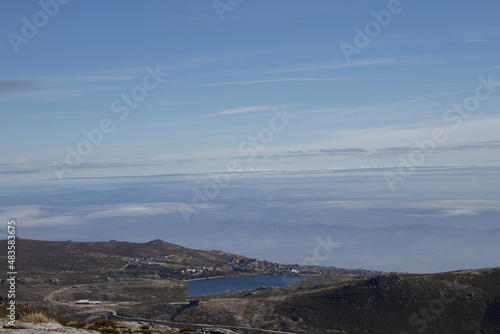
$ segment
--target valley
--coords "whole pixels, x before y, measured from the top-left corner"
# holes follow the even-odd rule
[[[108,319],[161,322],[170,326],[198,328],[205,326],[217,326],[243,333],[285,332],[298,333],[413,333],[426,329],[430,333],[496,333],[500,328],[500,270],[496,268],[460,271],[436,274],[381,273],[375,271],[283,265],[218,251],[194,250],[159,240],[146,243],[134,243],[114,241],[100,242],[45,241],[18,239],[18,289],[17,302],[46,309],[76,321],[92,322]],[[263,274],[307,274],[307,278],[281,288],[266,286],[250,290],[237,290],[197,297],[187,297],[187,280],[204,278]],[[76,303],[85,300],[96,303]],[[0,247],[7,247],[3,239]],[[1,287],[7,285],[3,279]]]

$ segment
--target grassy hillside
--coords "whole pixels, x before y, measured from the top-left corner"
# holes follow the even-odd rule
[[[189,278],[236,274],[245,270],[246,264],[251,263],[252,259],[219,251],[206,251],[190,249],[159,240],[143,243],[120,242],[116,241],[104,242],[41,241],[37,240],[17,239],[16,245],[17,297],[20,301],[38,303],[42,305],[48,301],[52,301],[57,304],[72,303],[76,300],[83,299],[124,302],[166,302],[184,300],[187,287],[181,280]],[[7,270],[7,252],[2,252],[0,258],[5,273]],[[0,249],[7,249],[6,240],[0,240]],[[203,267],[213,269],[203,271]],[[196,272],[188,271],[195,268]],[[0,296],[6,295],[2,291]]]
[[[454,334],[461,333],[500,333],[500,314],[499,310],[500,286],[500,269],[495,269],[458,272],[431,275],[388,275],[360,281],[338,288],[333,288],[298,296],[294,296],[276,305],[276,313],[296,321],[299,327],[305,330],[310,327],[328,330],[342,330],[352,333],[426,333]]]
[[[136,317],[149,317],[171,321],[203,323],[213,323],[222,325],[281,330],[297,333],[319,334],[332,333],[371,333],[375,334],[442,333],[456,334],[485,333],[500,333],[500,314],[499,310],[500,284],[500,268],[425,275],[399,274],[382,275],[366,279],[360,279],[349,282],[337,282],[318,285],[316,280],[304,281],[294,286],[283,289],[273,288],[259,289],[252,292],[230,293],[215,297],[204,298],[207,302],[199,307],[187,307],[172,305],[161,305],[125,310],[121,312]]]
[[[398,334],[425,333],[481,334],[500,333],[500,268],[495,268],[420,275],[412,274],[391,274],[374,276],[373,272],[345,270],[338,270],[306,279],[286,288],[263,288],[251,291],[230,292],[201,298],[204,302],[199,306],[188,306],[186,294],[187,286],[182,280],[186,278],[236,274],[258,270],[282,270],[284,266],[217,251],[205,251],[190,249],[158,240],[147,243],[111,242],[52,242],[21,239],[17,241],[17,262],[18,278],[16,296],[18,301],[55,311],[74,320],[94,321],[119,315],[154,320],[163,320],[189,324],[214,324],[224,326],[255,328],[313,334],[338,333],[377,333]],[[99,306],[75,305],[75,301],[80,299],[98,300],[102,302]],[[0,255],[0,261],[6,265],[6,252]],[[6,249],[6,241],[2,240],[0,247]],[[7,288],[6,282],[2,281],[0,287]]]
[[[171,268],[181,268],[185,266],[213,266],[235,258],[246,259],[220,251],[205,251],[190,249],[159,240],[152,241],[148,243],[137,243],[113,241],[109,242],[83,242],[61,241],[46,241],[18,239],[17,244],[18,253],[17,258],[20,271],[29,272],[49,272],[70,270],[76,272],[94,272],[104,269],[119,269],[125,265],[124,257],[132,257],[146,259],[152,259],[156,262],[164,264]],[[6,248],[6,240],[0,240],[0,248]],[[4,259],[6,254],[0,254],[0,261]]]

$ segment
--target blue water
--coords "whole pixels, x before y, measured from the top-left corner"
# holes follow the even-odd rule
[[[235,277],[225,277],[209,279],[204,279],[186,282],[189,288],[187,292],[187,297],[202,296],[217,293],[227,292],[233,290],[247,290],[256,289],[264,286],[283,287],[286,285],[293,284],[295,281],[304,279],[308,277],[302,276],[276,275],[261,274],[259,275],[251,275]]]

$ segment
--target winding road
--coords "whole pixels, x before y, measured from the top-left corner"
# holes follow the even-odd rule
[[[113,309],[108,307],[111,305],[100,304],[98,305],[77,305],[73,302],[63,302],[54,300],[54,296],[58,293],[74,288],[72,287],[65,287],[60,289],[52,291],[48,296],[43,299],[50,303],[58,305],[68,306],[73,308],[77,306],[82,307],[89,307],[98,308],[104,311],[110,312],[112,318],[129,321],[137,321],[170,325],[194,326],[198,327],[209,328],[224,328],[234,330],[240,330],[251,331],[257,333],[262,333],[299,334],[301,333],[283,331],[269,330],[256,328],[244,327],[233,326],[217,325],[209,324],[189,323],[169,321],[151,320],[152,319],[134,318],[120,315]]]

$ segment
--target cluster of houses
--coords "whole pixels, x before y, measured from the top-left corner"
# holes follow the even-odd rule
[[[315,274],[319,272],[311,268],[291,267],[280,265],[276,263],[265,261],[261,261],[257,259],[245,259],[233,258],[224,263],[220,263],[215,266],[203,266],[196,268],[187,268],[179,271],[181,275],[197,276],[205,273],[234,271],[255,272],[268,272],[281,273],[304,274]],[[165,260],[173,256],[171,255],[165,255],[145,258],[131,256],[119,257],[128,264],[141,265],[166,265]]]
[[[145,264],[149,265],[156,264],[164,264],[163,260],[164,261],[170,257],[172,257],[170,255],[167,255],[163,256],[159,256],[146,258],[129,256],[122,257],[122,260],[128,263],[129,264],[135,264],[140,265]]]
[[[276,264],[271,262],[254,259],[246,260],[233,259],[217,266],[204,266],[197,268],[187,268],[180,271],[181,274],[186,275],[194,275],[192,276],[200,275],[204,273],[214,272],[235,271],[249,272],[274,273],[297,274],[313,274],[317,273],[316,271],[309,269],[290,267]]]

